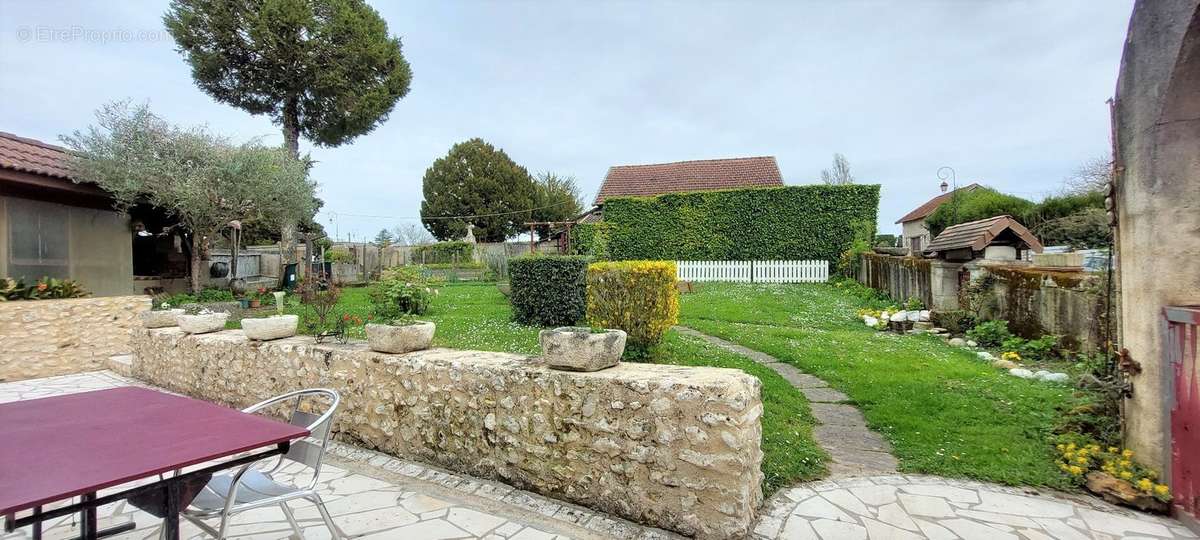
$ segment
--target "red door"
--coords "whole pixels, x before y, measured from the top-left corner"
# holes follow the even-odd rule
[[[1176,511],[1195,517],[1200,506],[1200,363],[1197,345],[1200,332],[1200,306],[1165,307],[1164,311],[1167,333],[1167,341],[1165,351],[1167,363],[1173,374],[1173,400],[1171,414],[1172,455],[1171,470],[1171,486]]]

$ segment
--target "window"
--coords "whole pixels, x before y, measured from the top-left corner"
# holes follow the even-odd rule
[[[9,199],[8,210],[9,248],[8,275],[30,281],[44,277],[67,278],[69,273],[69,210],[67,206],[15,198]]]

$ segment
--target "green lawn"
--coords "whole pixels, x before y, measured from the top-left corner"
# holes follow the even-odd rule
[[[705,342],[671,331],[664,344],[655,351],[652,360],[657,363],[680,365],[739,368],[762,381],[763,417],[764,491],[768,496],[780,488],[823,476],[828,457],[813,441],[811,432],[814,421],[807,401],[802,394],[776,373],[744,357],[717,348]],[[434,346],[530,354],[540,353],[537,335],[540,328],[512,323],[509,303],[492,283],[452,283],[441,286],[429,312],[419,318],[437,323]],[[337,309],[338,316],[346,314],[363,318],[371,313],[366,288],[345,288]],[[303,315],[306,310],[303,306],[291,305],[286,311]],[[351,330],[352,337],[363,338],[361,326]]]
[[[933,336],[904,336],[867,329],[855,315],[862,302],[830,285],[782,285],[708,284],[681,299],[681,324],[772,355],[820,378],[847,394],[865,415],[869,424],[892,442],[903,471],[979,479],[1013,485],[1044,485],[1068,489],[1072,484],[1058,469],[1048,438],[1059,414],[1077,402],[1070,388],[1016,378],[975,359],[973,352],[951,347]]]

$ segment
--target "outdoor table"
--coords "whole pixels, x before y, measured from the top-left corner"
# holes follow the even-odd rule
[[[202,486],[214,472],[286,453],[291,441],[309,435],[305,428],[194,399],[136,387],[125,387],[53,397],[0,404],[0,514],[5,516],[5,532],[32,525],[34,539],[41,538],[41,521],[77,513],[81,514],[81,538],[91,539],[132,530],[133,522],[99,532],[96,525],[96,508],[131,497],[157,507],[153,514],[163,516],[167,539],[179,538],[179,513],[195,494],[183,490]],[[152,477],[155,481],[97,497],[97,491]],[[259,450],[192,471],[168,474],[198,464]],[[43,511],[43,505],[80,496],[80,501]],[[28,510],[33,512],[18,518],[16,513]]]

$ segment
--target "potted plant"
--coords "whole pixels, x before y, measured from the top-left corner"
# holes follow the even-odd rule
[[[590,372],[616,366],[619,362],[625,348],[627,334],[623,330],[580,327],[560,327],[539,332],[539,339],[543,354],[543,360],[549,367],[565,370]]]
[[[426,349],[431,346],[436,327],[434,323],[416,320],[415,316],[425,314],[437,291],[431,287],[428,280],[416,268],[394,267],[383,271],[378,282],[373,285],[369,293],[374,315],[365,327],[369,348],[374,351],[388,353],[403,353]]]
[[[290,337],[296,335],[299,319],[298,315],[276,315],[260,318],[248,318],[242,319],[241,324],[244,333],[249,340],[264,341]]]
[[[185,310],[177,308],[173,308],[171,304],[166,302],[162,302],[153,306],[151,310],[143,312],[139,315],[142,322],[143,327],[150,329],[155,328],[172,327],[177,325],[177,317],[184,314]]]
[[[220,312],[214,312],[207,309],[203,309],[196,314],[184,314],[178,315],[176,319],[180,329],[189,334],[200,334],[218,331],[224,328],[230,313]]]

